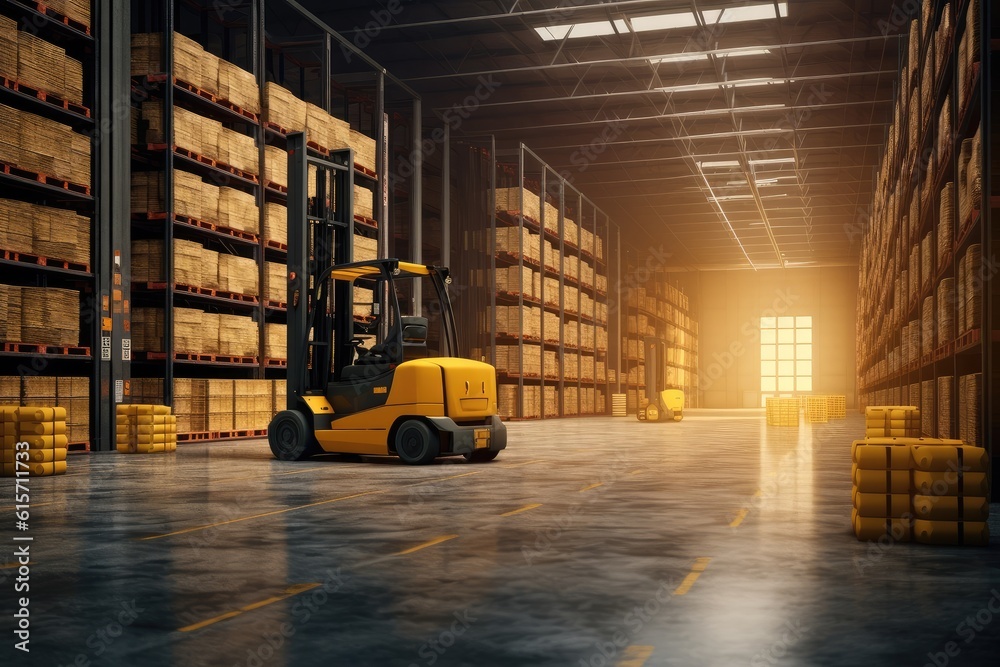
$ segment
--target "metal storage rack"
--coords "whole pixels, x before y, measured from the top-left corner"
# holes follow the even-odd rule
[[[165,170],[167,210],[155,220],[146,219],[133,222],[133,234],[155,235],[165,241],[164,273],[172,275],[171,245],[174,234],[253,259],[258,264],[260,298],[252,300],[235,299],[176,290],[171,280],[151,291],[148,285],[136,289],[136,298],[146,306],[154,296],[165,311],[164,353],[133,360],[136,373],[151,378],[163,378],[163,401],[171,403],[174,377],[253,379],[283,379],[286,360],[265,356],[266,325],[285,322],[285,305],[263,298],[267,262],[284,263],[287,248],[264,237],[266,203],[286,204],[287,193],[264,179],[266,146],[285,147],[284,129],[242,110],[223,104],[166,76],[133,80],[134,93],[152,95],[164,101],[164,130],[171,138],[173,108],[188,108],[253,137],[259,152],[258,177],[249,177],[218,169],[205,161],[167,148],[151,152],[148,145],[134,155],[137,164],[153,164]],[[393,227],[405,230],[416,216],[399,216],[389,197],[388,148],[398,135],[411,136],[407,112],[419,113],[419,97],[294,0],[238,0],[221,7],[206,0],[160,0],[151,4],[132,0],[133,33],[158,32],[163,36],[163,62],[170,73],[174,30],[213,40],[201,46],[253,73],[263,102],[266,81],[273,81],[376,141],[375,169],[355,165],[354,183],[372,191],[373,216],[355,216],[355,234],[374,240],[380,257],[390,253]],[[258,234],[235,234],[229,230],[188,223],[174,215],[172,174],[175,167],[217,179],[254,195],[259,209]],[[255,358],[228,359],[175,354],[172,349],[172,307],[189,304],[216,311],[250,316],[257,323],[259,335],[258,354]],[[419,193],[421,184],[419,171],[410,177],[408,192]],[[292,16],[295,35],[281,32]],[[309,149],[320,157],[325,153],[316,146]],[[231,433],[240,437],[261,433]]]
[[[686,297],[680,288],[670,283],[668,272],[656,269],[643,284],[643,293],[639,292],[637,284],[629,290],[623,303],[624,324],[622,342],[622,376],[627,410],[634,415],[644,397],[645,373],[644,337],[655,336],[666,343],[668,357],[665,364],[667,371],[665,388],[684,390],[686,407],[698,407],[699,399],[697,382],[698,368],[698,335],[697,322],[691,319]],[[637,275],[636,265],[630,265],[626,275]],[[642,300],[651,300],[656,307],[651,310]],[[625,280],[629,284],[639,282]]]
[[[80,291],[80,341],[78,346],[52,346],[13,341],[0,344],[0,375],[20,378],[47,377],[89,377],[89,412],[90,436],[70,442],[70,450],[100,449],[99,434],[106,433],[111,413],[105,409],[109,390],[106,383],[112,366],[110,328],[101,325],[110,322],[112,302],[120,315],[120,291],[112,293],[113,271],[101,246],[106,232],[95,223],[109,204],[111,192],[105,180],[96,177],[98,169],[107,169],[108,142],[102,146],[91,141],[90,185],[67,182],[45,173],[29,172],[14,165],[0,163],[0,187],[5,198],[72,211],[91,218],[90,264],[0,248],[0,283],[26,287],[66,288]],[[74,131],[94,138],[112,115],[107,95],[102,97],[98,73],[108,58],[113,3],[94,3],[90,24],[63,15],[39,3],[4,0],[0,3],[0,15],[17,22],[18,28],[67,51],[67,55],[82,62],[83,80],[82,105],[42,91],[15,78],[0,77],[0,104],[69,126]],[[101,335],[108,336],[102,345]]]
[[[858,370],[861,405],[912,404],[923,408],[923,434],[928,436],[961,437],[991,449],[994,478],[999,470],[992,444],[1000,434],[995,408],[1000,389],[997,378],[1000,337],[1000,292],[991,286],[999,237],[992,219],[1000,205],[992,183],[991,154],[996,135],[991,122],[996,90],[989,84],[998,53],[995,3],[979,0],[927,1],[910,29],[909,39],[900,39],[900,70],[895,119],[887,137],[887,148],[876,181],[876,198],[868,228],[862,240],[858,330]],[[981,137],[981,158],[964,164],[963,145],[978,133]],[[977,198],[969,188],[964,203],[961,197],[969,170],[979,170],[982,186]],[[927,238],[932,239],[929,262],[916,247]],[[974,304],[974,294],[981,294],[981,309]],[[975,258],[975,246],[979,245],[981,260]],[[972,390],[962,383],[971,377]]]

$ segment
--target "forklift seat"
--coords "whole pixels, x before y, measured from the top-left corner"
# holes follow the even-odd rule
[[[415,316],[403,316],[401,319],[403,343],[403,360],[426,358],[428,355],[427,342],[428,322],[427,318]]]

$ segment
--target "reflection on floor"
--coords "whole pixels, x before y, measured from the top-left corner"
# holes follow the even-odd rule
[[[849,442],[863,430],[863,418],[795,428],[766,427],[761,411],[691,412],[681,423],[649,424],[630,419],[595,418],[509,424],[510,448],[492,465],[443,462],[424,468],[405,467],[394,460],[341,461],[332,456],[295,464],[274,461],[264,441],[181,446],[176,454],[141,456],[107,454],[73,457],[66,477],[31,479],[30,659],[12,650],[12,595],[4,594],[5,653],[36,665],[418,665],[689,666],[994,664],[1000,639],[1000,568],[996,545],[987,549],[858,543],[850,532]],[[8,562],[0,574],[4,591],[12,591],[18,571]],[[1,501],[12,515],[13,481]]]

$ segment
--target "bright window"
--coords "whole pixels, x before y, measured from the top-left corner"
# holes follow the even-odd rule
[[[812,316],[782,316],[760,318],[761,364],[761,382],[762,402],[768,395],[785,394],[793,392],[812,392],[813,356]]]

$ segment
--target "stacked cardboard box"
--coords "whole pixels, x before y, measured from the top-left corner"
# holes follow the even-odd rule
[[[177,428],[179,433],[199,433],[208,431],[207,409],[208,393],[207,380],[184,378],[175,378],[173,388],[173,411],[177,419]]]
[[[541,407],[540,403],[541,393],[539,386],[525,385],[519,397],[518,385],[502,384],[498,386],[498,410],[502,419],[520,418],[525,419],[538,418],[541,414]]]
[[[116,407],[116,450],[121,453],[151,453],[176,451],[177,439],[177,417],[171,414],[170,406],[147,404],[123,404]]]
[[[270,359],[287,359],[287,325],[280,323],[270,323],[265,323],[265,346],[264,357]]]
[[[66,410],[60,407],[9,406],[0,408],[0,434],[2,438],[0,445],[0,473],[5,477],[30,477],[65,474],[68,439],[66,433]]]
[[[371,172],[376,172],[376,140],[352,128],[349,132],[348,144],[355,151],[355,162],[362,167]]]
[[[35,288],[0,285],[0,312],[4,315],[0,328],[0,337],[2,341],[54,346],[78,346],[80,342],[80,293],[74,290],[51,288]]]
[[[262,114],[262,120],[272,123],[289,132],[306,131],[307,127],[308,112],[307,103],[299,99],[289,91],[273,82],[266,82],[264,88],[264,102]]]
[[[0,104],[0,161],[25,170],[77,185],[91,187],[91,141],[89,137],[74,132],[72,127]]]
[[[248,316],[219,314],[219,332],[218,353],[222,355],[245,357],[257,357],[259,349],[259,336],[258,323]]]
[[[218,63],[218,96],[234,105],[254,114],[259,114],[261,109],[259,88],[253,74],[228,61],[220,59]]]
[[[287,208],[283,205],[271,202],[265,204],[264,234],[264,241],[272,241],[281,244],[287,244],[287,225],[288,217]]]
[[[235,397],[235,384],[233,380],[213,379],[207,381],[207,420],[209,432],[231,431],[235,429],[235,414],[236,410]]]
[[[527,229],[522,227],[497,227],[495,237],[496,251],[508,253],[538,262],[540,255],[540,236],[532,233]]]
[[[263,178],[266,185],[270,184],[279,188],[287,188],[288,184],[288,163],[289,157],[286,151],[273,146],[265,145],[264,168]]]
[[[937,418],[937,438],[952,438],[952,401],[954,380],[954,376],[942,376],[937,378],[938,413]]]
[[[49,258],[66,260],[81,264],[90,264],[91,254],[91,220],[70,210],[42,206],[16,200],[0,199],[0,248],[14,252],[34,254]]]
[[[65,50],[27,31],[18,31],[15,23],[13,31],[5,16],[0,25],[0,43],[11,51],[0,59],[0,76],[16,79],[23,85],[78,104],[83,104],[83,74],[81,62],[68,56]],[[16,67],[10,68],[13,60]]]
[[[220,253],[216,253],[218,258],[218,281],[219,289],[226,292],[250,296],[259,296],[259,282],[258,267],[255,259]]]
[[[377,259],[378,254],[377,239],[370,238],[356,233],[353,238],[354,247],[353,252],[354,261],[364,261]]]
[[[980,426],[980,416],[982,373],[963,375],[959,378],[958,397],[958,422],[959,438],[965,442],[976,443],[982,442],[982,436]]]
[[[286,269],[286,265],[272,262],[265,262],[265,273],[264,277],[265,281],[263,293],[265,300],[283,304],[287,303],[287,289],[288,281]]]
[[[0,16],[0,76],[8,78],[16,78],[18,70],[18,35],[17,22],[13,19],[4,16]]]
[[[541,217],[542,202],[540,196],[527,188],[523,188],[524,198],[524,203],[521,202],[522,188],[499,188],[495,190],[495,207],[497,211],[514,212],[521,212],[526,217],[537,223]]]
[[[541,349],[539,345],[525,343],[521,346],[513,345],[499,345],[495,347],[496,359],[495,366],[498,372],[505,373],[512,376],[523,375],[527,377],[538,377],[541,372]]]
[[[536,339],[540,337],[540,331],[542,312],[540,308],[526,305],[522,308],[517,306],[498,306],[495,311],[496,321],[496,333],[516,337],[523,336]]]

